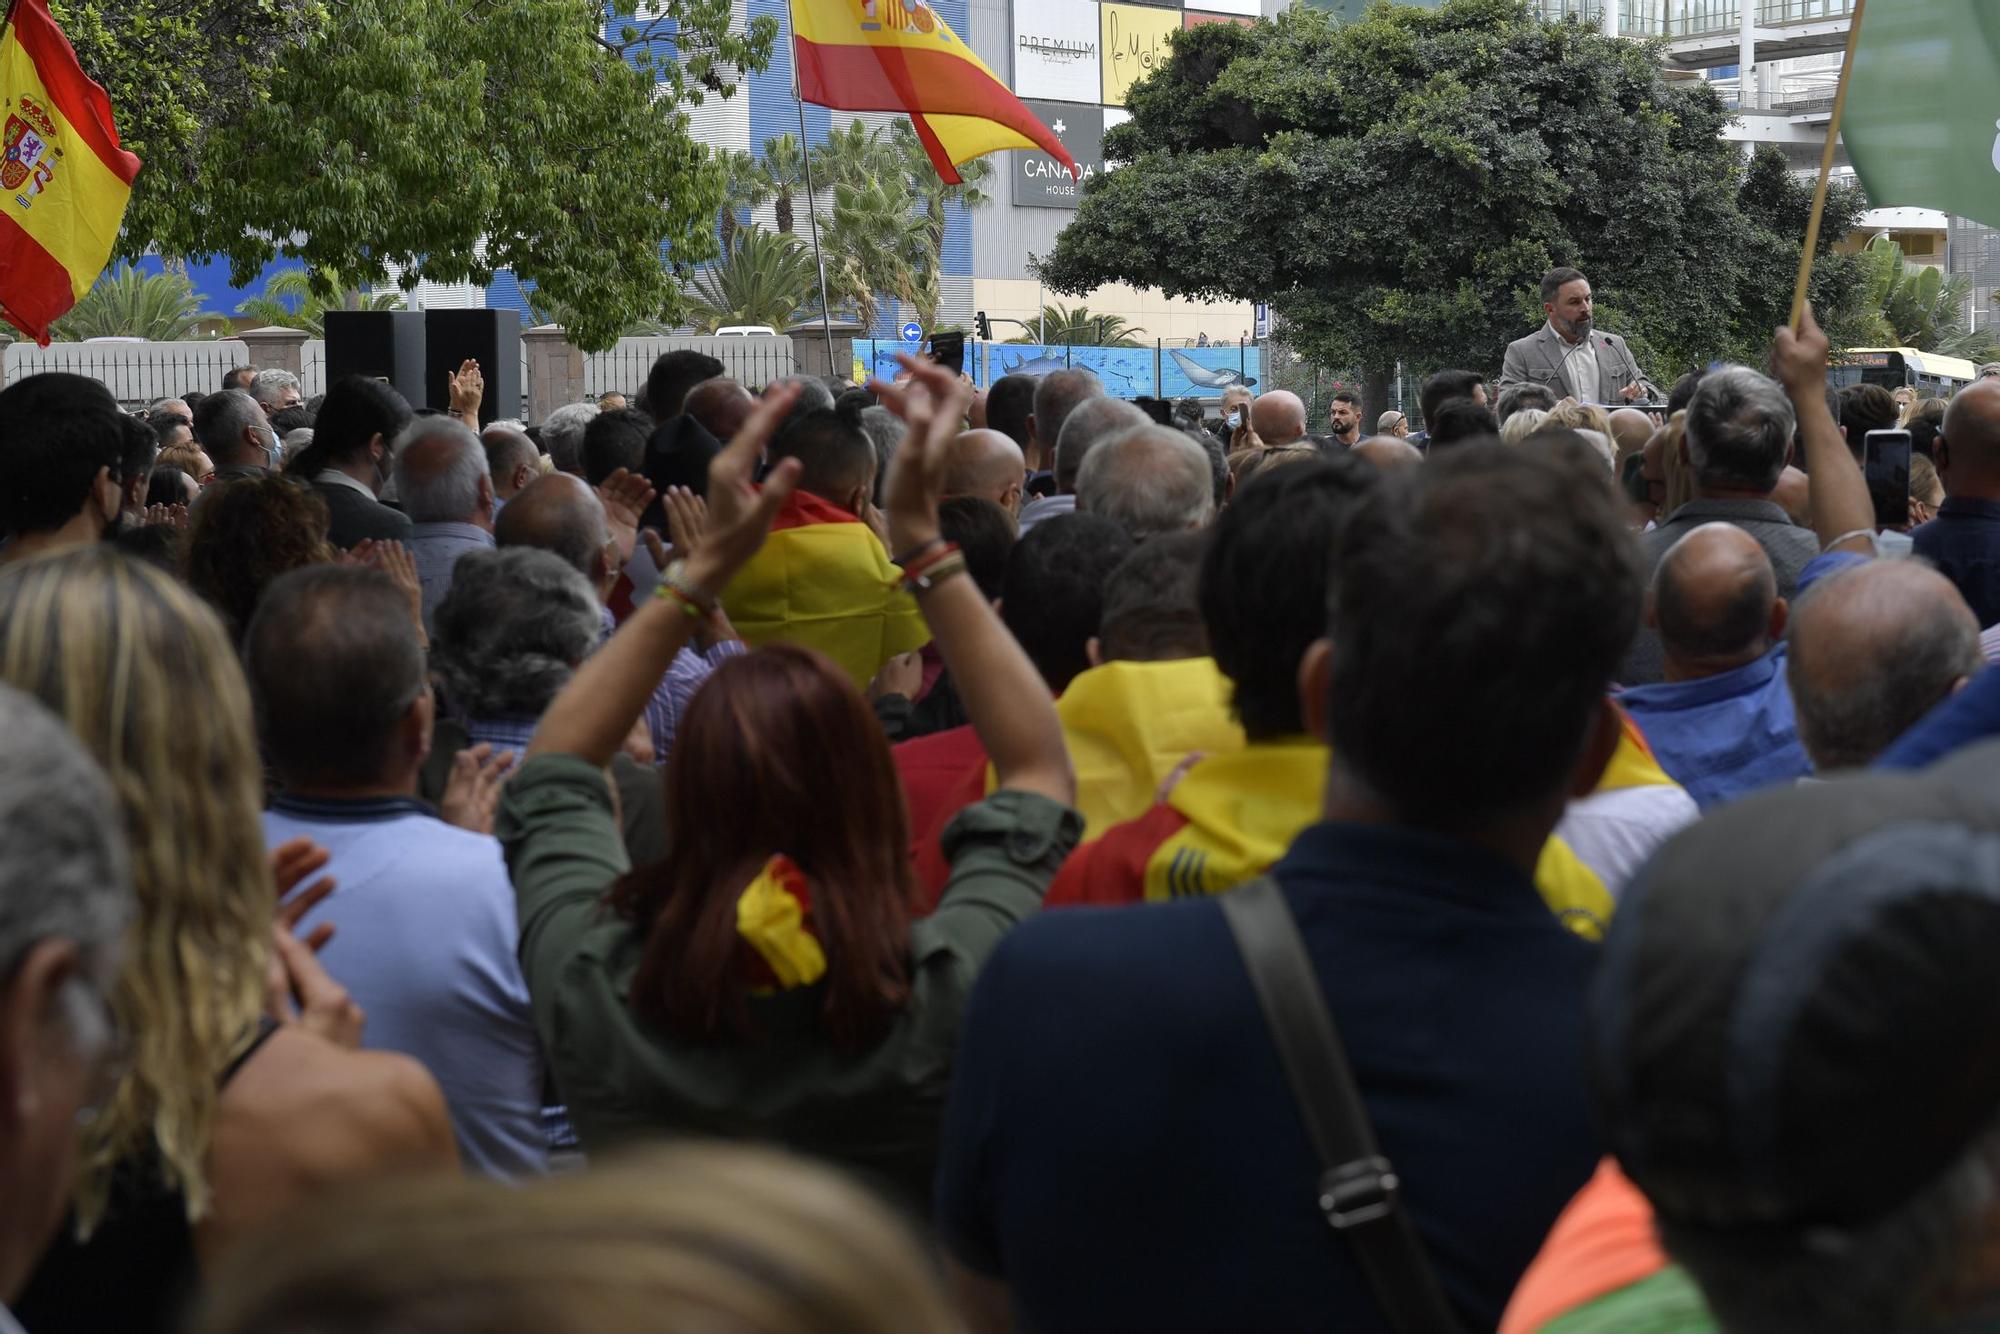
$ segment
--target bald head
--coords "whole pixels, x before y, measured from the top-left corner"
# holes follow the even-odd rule
[[[1104,396],[1103,384],[1092,371],[1081,366],[1053,371],[1040,377],[1035,387],[1028,425],[1032,441],[1042,452],[1058,447],[1063,430],[1072,414],[1084,403]]]
[[[682,410],[705,428],[716,441],[726,444],[737,435],[755,404],[754,398],[745,387],[732,379],[720,377],[699,383],[687,393]]]
[[[1879,560],[1848,568],[1815,584],[1800,604],[1787,632],[1788,674],[1800,738],[1819,771],[1867,766],[1927,712],[1983,668],[1978,621],[1955,587],[1934,569],[1914,560]]]
[[[1629,455],[1643,449],[1654,433],[1656,428],[1650,416],[1644,412],[1630,408],[1620,408],[1610,414],[1611,435],[1616,446],[1617,457],[1620,462]]]
[[[1396,471],[1422,464],[1423,454],[1406,439],[1393,435],[1376,435],[1360,441],[1352,447],[1349,452],[1386,472]]]
[[[1077,479],[1077,512],[1101,515],[1120,524],[1133,539],[1142,541],[1155,535],[1199,529],[1214,516],[1214,488],[1208,454],[1182,431],[1149,423],[1099,444],[1086,458]]]
[[[1967,498],[2000,498],[2000,379],[1983,378],[1957,393],[1946,410],[1943,435],[1934,446],[1934,456],[1948,496]]]
[[[1019,446],[1004,433],[990,428],[965,431],[952,441],[947,458],[942,491],[946,497],[971,496],[989,500],[1014,513],[1018,513],[1027,473],[1025,455]]]
[[[1057,446],[1054,469],[1058,493],[1068,494],[1076,492],[1078,475],[1089,453],[1101,442],[1129,430],[1152,423],[1145,413],[1132,404],[1121,400],[1097,397],[1076,408],[1065,421],[1063,433]]]
[[[1646,617],[1658,631],[1665,654],[1667,680],[1685,680],[1717,675],[1749,663],[1767,651],[1784,629],[1785,605],[1777,596],[1775,575],[1765,550],[1747,532],[1728,523],[1711,523],[1697,527],[1668,549],[1655,572]]]
[[[1258,397],[1251,405],[1250,416],[1252,428],[1266,446],[1274,447],[1300,441],[1306,434],[1306,411],[1303,402],[1296,394],[1283,390],[1274,390]]]
[[[553,473],[530,482],[502,509],[494,529],[498,547],[528,547],[552,551],[591,580],[603,592],[612,567],[608,549],[610,537],[603,506],[594,490],[580,478],[568,473]]]
[[[538,447],[524,432],[495,424],[486,428],[481,436],[496,497],[502,501],[509,499],[540,474]]]

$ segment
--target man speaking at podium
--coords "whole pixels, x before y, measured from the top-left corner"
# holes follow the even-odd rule
[[[1655,393],[1621,337],[1601,332],[1594,327],[1591,285],[1585,275],[1574,268],[1558,267],[1546,274],[1541,283],[1541,296],[1548,319],[1542,329],[1508,346],[1498,386],[1534,383],[1549,386],[1559,397],[1568,396],[1583,402],[1615,406],[1652,397]]]

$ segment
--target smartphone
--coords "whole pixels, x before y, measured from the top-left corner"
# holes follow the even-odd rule
[[[935,334],[930,341],[930,356],[933,361],[957,374],[962,374],[964,369],[965,334],[961,333]]]
[[[1161,425],[1172,425],[1172,404],[1166,400],[1148,396],[1140,396],[1132,401],[1137,407],[1155,422]]]
[[[1866,434],[1864,452],[1864,473],[1873,503],[1876,527],[1881,528],[1905,528],[1909,523],[1909,492],[1912,445],[1911,433],[1907,429],[1873,430]]]

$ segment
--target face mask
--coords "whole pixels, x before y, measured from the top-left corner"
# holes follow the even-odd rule
[[[1240,410],[1236,410],[1229,413],[1226,419],[1227,424],[1231,430],[1239,428],[1242,420],[1242,415]]]

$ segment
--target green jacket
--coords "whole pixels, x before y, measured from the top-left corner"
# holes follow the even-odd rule
[[[602,772],[573,756],[543,755],[528,759],[506,785],[495,824],[516,889],[521,935],[520,956],[544,1050],[585,1151],[594,1153],[647,1135],[694,1134],[765,1139],[854,1168],[921,1209],[928,1206],[939,1128],[961,1014],[980,967],[1009,928],[1038,908],[1047,885],[1081,834],[1082,818],[1069,808],[1023,791],[1001,791],[961,813],[943,837],[952,872],[937,911],[910,927],[912,999],[882,1041],[861,1052],[839,1052],[819,1031],[820,986],[752,998],[751,1013],[761,1035],[754,1043],[699,1044],[674,1037],[638,1020],[626,1000],[644,943],[640,930],[600,906],[604,892],[629,866]]]

